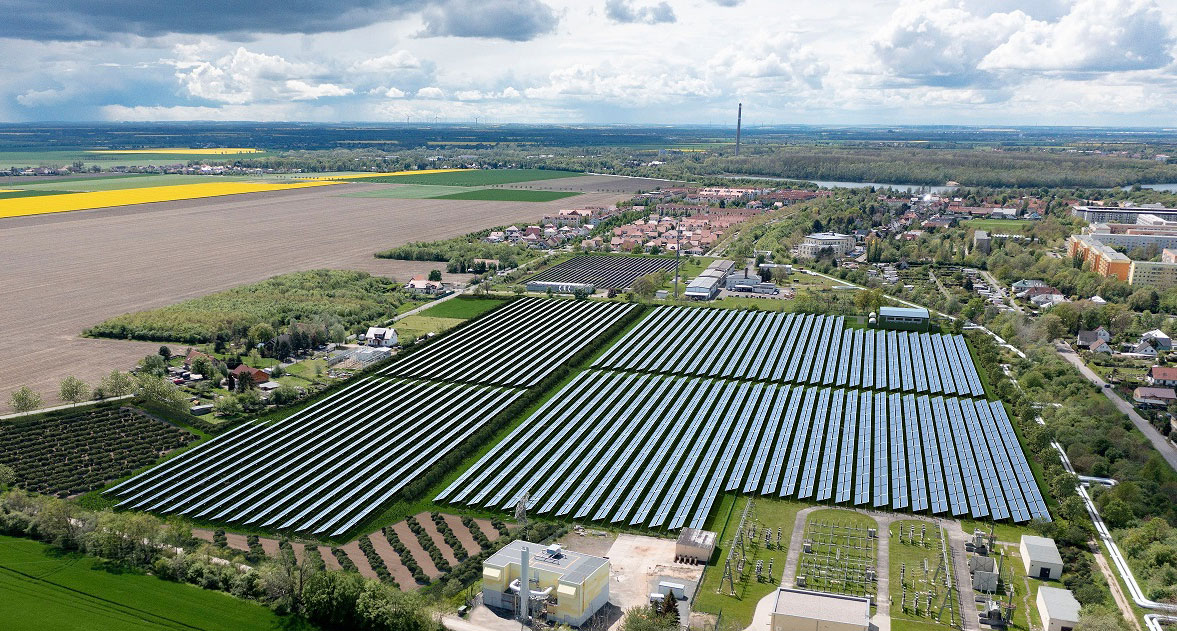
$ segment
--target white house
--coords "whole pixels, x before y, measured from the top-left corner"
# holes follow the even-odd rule
[[[393,328],[373,327],[369,327],[365,335],[365,341],[369,346],[386,347],[391,347],[397,345],[397,334]]]
[[[1167,351],[1172,349],[1172,341],[1164,332],[1158,329],[1154,329],[1143,334],[1140,341],[1148,343],[1158,351],[1163,350]]]
[[[1047,586],[1040,586],[1036,602],[1045,631],[1071,631],[1079,621],[1080,606],[1070,590]]]
[[[1020,542],[1020,550],[1027,576],[1044,580],[1059,580],[1063,569],[1063,562],[1054,540],[1049,538],[1029,535],[1022,535]]]

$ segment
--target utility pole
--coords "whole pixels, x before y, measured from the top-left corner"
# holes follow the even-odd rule
[[[680,256],[681,246],[681,222],[676,222],[676,251],[675,249],[676,257],[674,292],[674,299],[676,303],[679,298],[679,271],[681,255]]]

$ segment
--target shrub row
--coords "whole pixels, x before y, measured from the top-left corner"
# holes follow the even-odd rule
[[[331,551],[338,561],[341,567],[346,571],[358,573],[358,569],[355,564],[347,555],[345,551],[339,548],[332,548]]]
[[[463,561],[469,556],[466,550],[441,514],[435,511],[431,513],[431,518],[440,534],[442,535],[445,542],[451,549],[455,557],[459,561]]]
[[[389,583],[395,586],[399,589],[399,586],[391,575],[384,561],[375,550],[371,540],[366,536],[360,538],[358,543],[373,570],[378,576],[382,582]]]
[[[214,531],[213,544],[219,547],[224,549],[228,549],[228,544],[225,531],[222,529],[218,529]]]
[[[461,520],[464,526],[468,529],[475,540],[478,544],[481,551],[484,551],[491,547],[491,543],[487,536],[482,531],[475,520],[468,516],[462,516]]]
[[[407,525],[417,538],[421,546],[430,557],[438,570],[444,574],[448,573],[451,569],[450,564],[446,560],[435,543],[415,517],[411,516],[406,519]]]
[[[412,574],[417,583],[423,585],[428,584],[429,580],[406,546],[400,540],[395,531],[390,527],[383,527],[382,532],[392,547],[399,555],[402,563]]]
[[[510,537],[510,532],[505,523],[498,518],[494,518],[491,523],[493,527],[497,530],[502,538],[506,538]]]

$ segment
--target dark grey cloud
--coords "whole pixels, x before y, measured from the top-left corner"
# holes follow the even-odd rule
[[[554,31],[560,19],[551,7],[539,0],[447,0],[425,8],[421,13],[426,25],[421,36],[444,36],[488,38],[515,41],[526,41]]]
[[[676,17],[672,8],[668,3],[664,1],[657,4],[642,6],[636,6],[628,0],[607,0],[605,7],[606,16],[612,21],[622,23],[644,23],[648,24],[671,23],[676,22]]]
[[[0,29],[0,37],[44,41],[108,40],[130,35],[152,37],[172,33],[248,39],[261,34],[277,34],[337,32],[402,18],[419,11],[423,12],[429,32],[465,37],[483,37],[520,40],[554,29],[557,19],[552,9],[538,0],[491,0],[484,2],[465,0],[353,0],[345,4],[306,0],[207,0],[179,5],[146,6],[140,0],[4,0],[5,23]]]

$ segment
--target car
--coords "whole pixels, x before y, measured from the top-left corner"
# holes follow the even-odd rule
[[[1106,383],[1103,384],[1103,388],[1110,388],[1112,384],[1104,382]]]

